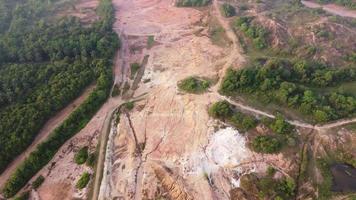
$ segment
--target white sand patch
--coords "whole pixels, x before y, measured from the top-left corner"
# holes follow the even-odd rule
[[[246,139],[243,135],[239,134],[238,130],[234,129],[230,127],[226,127],[228,128],[221,129],[211,135],[208,145],[200,151],[186,156],[178,161],[183,167],[183,174],[190,175],[199,175],[205,174],[209,175],[217,172],[221,168],[225,169],[230,170],[238,174],[242,174],[254,171],[254,167],[248,166],[248,169],[239,165],[249,160],[252,156],[252,152],[246,146]],[[231,180],[233,186],[239,186],[239,180]]]
[[[250,157],[250,150],[246,146],[246,139],[236,130],[230,127],[228,127],[218,131],[214,133],[210,140],[209,144],[207,148],[207,155],[217,166],[226,168],[230,168],[234,166],[238,165],[245,159]]]

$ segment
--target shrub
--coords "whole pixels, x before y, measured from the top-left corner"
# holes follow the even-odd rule
[[[222,3],[220,10],[223,16],[226,17],[231,17],[235,15],[236,13],[235,9],[232,5],[225,3],[223,5]]]
[[[30,194],[30,192],[29,191],[27,191],[25,192],[21,193],[23,194],[19,194],[21,195],[13,199],[16,200],[29,200]]]
[[[284,134],[284,135],[288,134],[293,130],[293,126],[286,122],[282,115],[278,114],[277,113],[276,119],[274,119],[273,123],[270,124],[270,127],[275,133],[280,134]]]
[[[201,93],[206,91],[209,87],[210,86],[210,82],[206,80],[201,79],[194,77],[188,77],[188,78],[181,80],[178,84],[178,88],[184,91],[191,93]]]
[[[132,63],[130,66],[131,74],[130,78],[133,79],[135,76],[140,67],[140,64],[138,63]]]
[[[96,160],[96,153],[91,153],[91,155],[90,153],[86,162],[86,165],[90,167],[94,167]]]
[[[230,118],[232,116],[233,112],[231,104],[225,100],[224,101],[220,101],[215,103],[210,107],[209,112],[210,115],[215,118],[226,119]]]
[[[131,102],[126,102],[124,105],[124,107],[128,110],[132,110],[134,107],[134,102],[130,101]]]
[[[255,151],[257,152],[266,153],[270,153],[268,154],[279,152],[282,146],[279,140],[274,137],[270,136],[257,136],[252,142],[252,146]]]
[[[147,48],[149,49],[153,47],[155,40],[154,41],[154,36],[150,35],[149,37],[148,35],[147,42]]]
[[[245,130],[246,131],[256,127],[257,123],[257,121],[254,117],[246,115],[242,113],[238,112],[234,113],[230,120],[231,122],[236,128]]]
[[[76,188],[81,189],[82,189],[86,187],[90,180],[90,176],[91,176],[88,172],[84,172],[81,176],[76,185]]]
[[[42,186],[40,185],[44,182],[45,178],[41,175],[36,178],[36,179],[32,184],[32,188],[35,189],[36,189],[40,186]]]
[[[77,163],[79,165],[84,164],[86,161],[88,157],[88,147],[83,147],[75,154],[74,159],[76,164]]]

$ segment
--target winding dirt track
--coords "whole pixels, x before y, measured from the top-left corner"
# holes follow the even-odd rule
[[[7,179],[10,177],[15,170],[19,164],[21,164],[32,151],[34,151],[38,144],[42,142],[47,139],[47,138],[54,130],[56,128],[72,113],[72,111],[84,101],[95,87],[94,83],[87,88],[86,88],[84,92],[76,99],[72,102],[50,119],[49,119],[41,130],[36,137],[32,143],[23,153],[16,157],[14,161],[10,163],[6,170],[0,175],[0,188],[2,188]]]
[[[327,4],[325,5],[319,4],[313,1],[306,1],[302,0],[301,3],[305,6],[309,8],[320,8],[330,13],[344,17],[347,17],[356,18],[356,11],[354,10],[349,9],[345,7],[340,6],[335,4]]]

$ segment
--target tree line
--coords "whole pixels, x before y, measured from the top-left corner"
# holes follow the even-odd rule
[[[323,93],[320,89],[326,86],[332,86],[351,81],[356,81],[356,68],[347,68],[333,69],[319,63],[303,61],[293,61],[285,59],[265,59],[254,62],[251,66],[241,70],[228,69],[220,90],[222,94],[234,96],[238,93],[243,93],[257,96],[261,100],[267,103],[270,102],[279,103],[299,111],[303,114],[310,117],[313,121],[320,122],[325,122],[342,118],[354,116],[356,112],[356,98],[349,94],[338,92]]]
[[[97,10],[100,20],[86,28],[81,25],[78,19],[70,17],[52,22],[45,21],[47,10],[40,7],[36,15],[31,17],[35,22],[22,27],[18,26],[14,32],[9,31],[0,35],[0,51],[7,52],[0,59],[0,101],[1,105],[0,118],[0,171],[3,171],[12,160],[30,145],[36,135],[47,120],[81,93],[85,87],[95,81],[96,87],[86,100],[58,127],[54,130],[46,141],[40,144],[18,168],[6,183],[2,191],[7,198],[14,195],[43,167],[50,161],[60,147],[70,138],[82,129],[106,100],[112,84],[112,58],[119,45],[119,40],[111,28],[114,21],[114,11],[110,0],[101,0]],[[31,8],[44,0],[30,0],[20,5],[15,5],[12,14],[12,20],[18,21],[16,10],[19,6]],[[13,21],[9,26],[10,31],[13,27]],[[49,0],[45,2],[53,6]],[[24,83],[20,81],[27,79]]]

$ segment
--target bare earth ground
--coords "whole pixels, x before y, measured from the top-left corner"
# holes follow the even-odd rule
[[[203,36],[199,37],[194,34],[197,29],[202,28],[199,23],[205,20],[206,10],[201,11],[189,8],[178,8],[173,6],[173,2],[160,0],[151,1],[145,0],[130,1],[114,0],[114,4],[117,10],[117,27],[119,32],[126,36],[125,43],[134,44],[142,37],[153,35],[158,44],[151,49],[137,52],[126,52],[124,58],[130,63],[140,56],[149,55],[149,59],[145,69],[145,74],[143,78],[152,81],[142,84],[135,92],[136,97],[147,92],[147,98],[136,105],[134,111],[127,114],[122,114],[117,136],[113,139],[114,149],[108,153],[112,154],[105,164],[111,170],[104,172],[104,177],[100,190],[99,199],[113,199],[117,198],[134,199],[156,198],[165,194],[174,199],[228,199],[229,191],[233,185],[238,185],[238,177],[232,178],[237,174],[241,174],[251,171],[265,171],[267,164],[273,163],[282,172],[293,164],[281,155],[265,156],[250,152],[245,145],[246,138],[239,136],[237,141],[238,132],[233,129],[216,130],[217,123],[209,118],[207,111],[208,105],[220,99],[215,93],[216,87],[212,88],[212,92],[200,95],[192,95],[179,92],[176,85],[178,81],[189,76],[202,76],[214,79],[222,76],[225,68],[244,62],[237,48],[223,49],[213,45],[209,38]],[[227,34],[232,41],[236,41],[229,29],[228,22],[221,25],[227,30]],[[214,7],[219,8],[215,1]]]
[[[129,64],[135,62],[141,62],[147,54],[149,59],[144,67],[143,81],[139,84],[137,90],[128,90],[127,98],[143,96],[144,100],[136,103],[133,111],[121,115],[116,135],[109,136],[103,179],[100,186],[99,199],[154,199],[160,197],[169,197],[175,199],[228,199],[230,189],[239,185],[238,179],[241,175],[252,171],[260,173],[265,172],[267,166],[272,165],[282,174],[286,175],[295,165],[296,156],[270,155],[260,155],[252,152],[245,146],[249,139],[241,135],[237,131],[209,118],[207,111],[208,106],[222,97],[216,93],[217,86],[212,87],[208,93],[197,95],[185,94],[177,90],[177,81],[193,75],[217,79],[221,78],[226,68],[232,66],[239,67],[244,60],[240,53],[238,43],[226,21],[218,16],[220,23],[225,28],[226,34],[234,44],[225,49],[214,45],[208,37],[195,34],[197,30],[207,28],[202,25],[206,21],[208,9],[177,8],[171,0],[137,0],[133,1],[113,0],[117,20],[114,27],[122,40],[122,48],[116,57],[115,68],[115,83],[133,83],[126,74],[130,73]],[[88,125],[62,147],[51,162],[37,174],[45,176],[45,183],[36,191],[32,191],[31,199],[57,200],[61,199],[88,198],[88,189],[80,191],[75,188],[75,183],[84,171],[94,172],[84,165],[79,166],[73,162],[74,153],[82,146],[89,146],[91,153],[94,149],[110,114],[123,100],[119,97],[109,99],[91,120]],[[146,42],[149,35],[154,35],[155,45],[148,50]],[[322,129],[311,125],[294,122],[306,128]],[[218,15],[218,4],[214,0],[213,11]],[[244,107],[253,112],[264,112]]]
[[[38,134],[30,146],[20,155],[14,160],[0,176],[0,188],[3,188],[2,187],[5,182],[11,175],[15,170],[18,165],[23,162],[28,155],[34,150],[36,149],[37,145],[44,141],[53,131],[53,130],[61,124],[71,113],[78,106],[86,99],[93,89],[94,89],[95,85],[91,85],[76,99],[66,107],[63,109],[50,119],[47,122]]]
[[[347,17],[356,18],[356,11],[343,7],[338,5],[332,4],[323,5],[316,3],[312,1],[301,1],[304,5],[310,8],[321,8],[324,10],[333,14],[339,15],[343,17]]]

